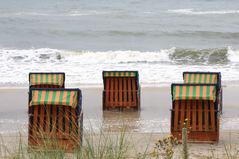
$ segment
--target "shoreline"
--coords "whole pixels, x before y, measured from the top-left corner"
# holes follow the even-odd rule
[[[103,88],[103,80],[102,83],[67,83],[66,81],[65,86],[65,88],[85,88],[91,88],[95,89],[99,88]],[[175,81],[177,82],[163,83],[161,82],[157,83],[159,82],[152,83],[154,82],[148,83],[144,83],[140,82],[140,88],[166,88],[171,87],[171,84],[174,83],[183,83],[183,81]],[[0,83],[0,89],[27,89],[29,88],[29,84],[27,83]],[[239,79],[237,82],[237,80],[235,81],[227,81],[222,82],[222,86],[223,88],[230,87],[239,87]]]
[[[108,134],[112,140],[113,139],[117,138],[122,130],[122,125],[126,124],[127,128],[126,134],[129,138],[126,140],[135,147],[131,151],[138,152],[151,151],[158,140],[169,135],[170,133],[170,119],[171,97],[171,92],[170,87],[141,87],[141,111],[137,112],[120,112],[102,111],[102,93],[103,87],[84,87],[86,88],[81,88],[83,97],[84,129],[83,135],[88,135],[93,136],[93,142],[97,144],[101,135],[99,130],[103,130],[103,133]],[[18,146],[20,136],[22,144],[27,147],[28,137],[28,116],[27,109],[28,89],[27,87],[17,88],[0,87],[0,100],[1,104],[0,117],[0,135],[2,138],[2,145],[11,150]],[[189,150],[190,158],[204,158],[212,155],[212,151],[218,158],[222,158],[226,156],[225,146],[229,146],[230,153],[233,153],[237,150],[233,149],[239,147],[239,119],[238,115],[239,113],[238,106],[239,100],[237,97],[238,87],[227,86],[223,88],[223,100],[224,104],[222,117],[220,119],[220,123],[219,142],[214,144],[195,144],[189,143]],[[175,153],[180,154],[181,145],[179,145],[175,151]]]
[[[117,131],[123,123],[127,123],[133,132],[144,133],[165,132],[169,133],[170,129],[170,111],[172,103],[171,98],[171,91],[170,87],[141,87],[141,111],[137,112],[128,112],[106,111],[102,111],[102,93],[103,87],[82,87],[83,104],[82,102],[84,117],[84,126],[89,129],[91,125],[96,131],[103,123],[106,127],[109,126]],[[28,94],[28,88],[20,87],[0,87],[0,100],[1,104],[0,117],[0,132],[10,131],[18,129],[27,128],[28,118],[27,110]],[[223,88],[223,114],[220,118],[220,131],[234,130],[238,130],[239,120],[238,113],[239,115],[238,105],[239,101],[237,94],[239,87],[228,86]]]

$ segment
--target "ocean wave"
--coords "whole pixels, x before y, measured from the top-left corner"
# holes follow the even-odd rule
[[[175,63],[180,64],[225,64],[231,61],[228,58],[228,48],[220,48],[218,49],[203,49],[199,50],[195,49],[176,49],[175,52],[169,55],[170,59]],[[232,49],[230,53],[234,52],[232,51]]]
[[[107,31],[106,34],[113,36],[133,36],[138,37],[145,36],[149,33],[145,32],[137,31],[139,32],[135,31],[126,31],[114,30],[110,30],[112,31]]]
[[[140,79],[143,84],[153,84],[157,85],[160,84],[167,85],[172,82],[179,82],[181,79],[181,75],[183,71],[220,71],[223,73],[224,81],[239,81],[239,51],[230,47],[226,48],[202,49],[185,49],[173,47],[169,49],[162,49],[158,51],[134,51],[130,50],[102,51],[71,51],[46,48],[22,50],[6,49],[0,49],[0,66],[1,70],[0,75],[1,76],[0,85],[16,85],[25,86],[28,82],[28,73],[32,71],[37,72],[54,72],[58,71],[62,72],[66,72],[67,75],[66,82],[74,85],[85,84],[102,84],[101,74],[103,70],[138,70],[142,76]]]
[[[81,11],[74,10],[70,11],[62,13],[60,12],[61,13],[47,12],[23,12],[7,13],[2,13],[1,12],[0,17],[14,17],[31,16],[37,16],[42,17],[40,16],[55,17],[65,17],[69,16],[70,17],[85,16],[96,15],[107,14],[107,12],[95,11],[96,10],[88,11]]]
[[[211,31],[197,30],[193,31],[189,31],[185,30],[185,31],[166,32],[162,33],[167,36],[185,37],[199,37],[210,38],[214,38],[219,39],[217,38],[228,39],[233,39],[231,38],[235,39],[239,38],[239,32],[227,32]]]
[[[169,54],[174,51],[174,48],[170,48],[172,49],[168,49],[152,52],[148,52],[134,51],[130,50],[124,51],[119,50],[117,51],[98,51],[94,52],[90,51],[79,51],[71,52],[65,51],[61,53],[62,57],[70,61],[81,61],[82,64],[108,64],[127,63],[138,63],[139,61],[147,63],[148,62],[170,62],[170,60],[168,54]]]
[[[0,61],[17,62],[38,62],[56,62],[63,59],[62,58],[61,54],[62,51],[55,49],[41,48],[43,49],[33,49],[23,50],[5,49],[1,49],[0,52]]]
[[[51,63],[68,62],[68,61],[75,62],[79,62],[82,64],[102,64],[133,63],[162,63],[193,64],[220,64],[232,62],[239,62],[239,50],[232,49],[231,47],[223,48],[201,49],[186,49],[173,47],[169,49],[162,49],[158,51],[151,51],[153,52],[145,51],[119,50],[115,51],[72,51],[52,49],[47,48],[37,49],[22,50],[0,49],[0,61],[17,62],[21,62]]]
[[[58,34],[63,35],[61,34],[68,35],[82,36],[93,37],[97,36],[112,37],[118,37],[131,38],[129,37],[138,38],[149,38],[147,37],[156,38],[160,38],[164,37],[171,38],[173,37],[178,38],[178,37],[183,38],[195,38],[216,39],[228,39],[232,40],[233,39],[237,40],[239,37],[239,32],[234,31],[228,32],[230,31],[223,31],[203,30],[193,30],[195,31],[189,30],[185,30],[165,31],[151,31],[143,30],[145,31],[129,30],[119,30],[115,29],[109,30],[96,30],[92,29],[85,32],[81,31],[77,31],[67,30],[61,29],[63,30],[52,30],[50,33]]]
[[[49,13],[35,12],[17,12],[13,13],[2,13],[1,12],[0,17],[14,17],[29,16],[50,16],[50,14]]]
[[[223,10],[207,11],[203,11],[192,9],[176,9],[174,10],[167,10],[167,13],[181,14],[192,15],[204,15],[217,14],[215,15],[219,14],[217,15],[228,14],[239,14],[239,10]]]
[[[228,52],[227,50],[228,54],[228,59],[232,62],[236,62],[234,63],[239,62],[239,50],[232,49],[231,47],[228,47]]]
[[[94,11],[96,10],[88,11],[84,11],[72,10],[74,11],[70,11],[64,15],[69,16],[82,16],[93,15],[97,15],[108,14],[108,12],[102,11]]]
[[[87,10],[89,11],[72,10],[71,11],[59,12],[36,12],[27,11],[19,12],[4,12],[0,14],[0,17],[6,17],[33,16],[38,16],[59,17],[68,17],[66,16],[72,17],[83,16],[102,15],[116,13],[117,13],[117,12],[107,11]],[[204,11],[193,9],[172,9],[174,10],[170,10],[159,12],[162,13],[178,14],[191,15],[215,15],[234,14],[239,14],[239,10],[222,10],[208,11]],[[156,14],[155,12],[145,11],[141,12],[140,13],[148,15]],[[118,12],[118,14],[121,16],[122,12]]]
[[[130,50],[126,51],[116,51],[94,52],[89,51],[71,52],[62,52],[59,56],[63,57],[64,59],[76,61],[81,61],[85,64],[114,64],[133,63],[138,64],[143,63],[154,64],[158,63],[187,64],[197,64],[201,65],[214,64],[227,64],[231,62],[239,62],[239,50],[235,50],[230,47],[226,48],[199,49],[182,49],[174,47],[169,49],[163,49],[159,51],[150,52],[134,51]]]

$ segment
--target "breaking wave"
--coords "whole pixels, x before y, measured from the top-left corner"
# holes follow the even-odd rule
[[[130,51],[132,50],[124,51],[98,51],[94,52],[90,51],[72,51],[52,49],[45,48],[41,49],[17,50],[12,50],[4,49],[0,50],[0,60],[3,62],[32,62],[46,63],[47,62],[53,63],[70,61],[73,62],[79,62],[83,64],[104,64],[109,63],[113,64],[122,63],[159,63],[163,62],[167,63],[188,64],[226,64],[232,62],[239,62],[239,50],[235,50],[229,47],[227,48],[203,49],[183,49],[174,47],[169,49],[163,49],[159,51],[150,52],[146,51],[145,52],[139,51]]]
[[[201,49],[185,49],[173,47],[169,49],[162,49],[158,51],[148,52],[150,51],[119,51],[72,51],[52,49],[47,48],[22,50],[4,49],[0,49],[0,61],[1,73],[0,71],[1,78],[0,83],[10,83],[27,84],[28,80],[28,73],[32,71],[49,71],[47,72],[62,71],[67,73],[67,83],[85,83],[102,84],[101,74],[102,70],[123,70],[127,69],[134,70],[139,70],[142,75],[141,82],[148,84],[153,83],[169,83],[172,81],[180,81],[182,72],[187,70],[196,71],[220,71],[229,75],[223,80],[239,80],[239,74],[237,70],[239,69],[239,50],[233,49],[229,47],[227,48]],[[174,77],[178,74],[176,78]]]
[[[212,14],[211,15],[215,14],[216,15],[231,14],[239,14],[239,10],[223,10],[207,11],[203,11],[192,9],[176,9],[174,10],[168,10],[167,13],[181,14],[192,15],[208,15]]]
[[[24,12],[6,13],[8,12],[4,13],[1,13],[0,17],[13,17],[32,16],[45,17],[43,16],[50,17],[66,17],[83,16],[100,15],[109,13],[107,12],[102,12],[93,10],[87,11],[83,11],[73,10],[71,11],[59,13],[49,12],[27,12],[29,11]]]

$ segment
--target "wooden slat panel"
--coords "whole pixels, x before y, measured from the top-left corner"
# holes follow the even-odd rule
[[[39,110],[39,106],[35,105],[37,106],[32,106],[34,107],[33,122],[32,127],[33,125],[32,130],[32,136],[35,136],[38,130],[38,120]]]
[[[186,105],[187,109],[186,107],[187,111],[187,117],[186,117],[188,120],[187,125],[188,129],[191,125],[191,119],[192,121],[191,116],[191,100],[187,100]]]
[[[202,112],[202,100],[199,100],[198,103],[198,130],[201,131],[203,130],[203,125]]]
[[[33,137],[32,135],[33,125],[33,114],[31,114],[35,111],[33,111],[33,107],[29,107],[28,114],[29,112],[28,116],[29,115],[28,119],[29,118],[28,135],[28,142],[30,143],[34,142],[32,141]]]
[[[68,138],[69,138],[70,134],[70,111],[71,107],[65,107],[65,117],[64,115],[65,119],[65,137]]]
[[[114,100],[114,79],[112,78],[110,78],[110,95],[109,102],[110,100],[109,105],[112,106],[113,106]]]
[[[80,130],[79,129],[78,133],[79,131],[78,136],[81,142],[83,141],[82,136],[83,138],[83,112],[81,112],[80,117],[80,122],[78,122],[78,125],[80,126],[78,126]]]
[[[118,78],[115,78],[114,83],[114,106],[119,106],[118,101],[119,101],[118,94],[118,89],[119,91],[118,87],[119,88],[118,82]]]
[[[124,80],[124,99],[123,106],[124,106],[128,105],[126,104],[128,100],[127,97],[128,97],[127,84],[127,78],[124,78],[123,82]]]
[[[185,115],[184,117],[185,111],[185,100],[181,100],[180,103],[180,131],[182,129],[185,119]]]
[[[196,122],[196,114],[197,116],[196,111],[196,102],[194,99],[192,102],[192,131],[196,131],[197,130],[196,125],[197,127]]]
[[[132,78],[132,91],[133,105],[136,106],[137,106],[137,95],[136,92],[137,94],[136,89],[136,79],[134,78]]]
[[[59,111],[58,114],[58,137],[61,138],[62,138],[63,128],[63,111],[62,106],[57,106]]]
[[[209,113],[208,108],[208,101],[204,101],[204,120],[205,122],[204,123],[205,129],[203,130],[208,131],[209,129],[209,122],[208,111]]]
[[[53,133],[57,132],[56,128],[57,130],[57,106],[51,106],[53,107],[52,120],[52,132],[55,132]]]
[[[211,120],[210,118],[211,122],[211,125],[212,131],[215,131],[216,124],[215,120],[216,122],[215,117],[215,109],[213,101],[210,101],[210,116]]]
[[[50,115],[51,111],[51,107],[52,106],[48,105],[46,107],[46,115],[45,128],[45,132],[49,134],[50,132],[50,119],[51,113]]]
[[[178,122],[179,118],[178,120],[179,110],[179,101],[177,100],[175,101],[174,102],[174,130],[177,131],[178,129],[178,124],[179,120]]]
[[[128,105],[127,106],[131,105],[132,103],[132,89],[131,85],[132,87],[131,83],[131,79],[129,77],[127,81],[128,87]]]
[[[109,92],[110,86],[110,82],[108,78],[106,78],[105,84],[106,82],[105,95],[104,100],[105,98],[105,104],[104,102],[105,106],[108,106],[109,100]]]
[[[29,144],[33,146],[39,146],[39,148],[43,146],[44,148],[44,144],[50,144],[49,147],[54,146],[53,149],[56,146],[60,148],[63,148],[68,151],[71,151],[78,146],[79,146],[79,136],[77,132],[78,126],[77,120],[76,109],[74,109],[70,107],[58,106],[54,106],[48,105],[44,108],[43,104],[42,106],[35,106],[33,107],[37,109],[33,111],[33,118],[35,125],[38,125],[42,128],[38,131],[35,126],[36,131],[34,131],[36,135],[32,137],[34,138],[29,138]],[[57,117],[58,119],[58,125],[59,131],[50,132],[51,128],[53,124],[56,125]],[[65,130],[64,136],[62,136],[63,121],[64,121],[65,127],[64,126]],[[57,111],[56,107],[60,107],[59,108],[58,114]],[[71,126],[71,120],[74,124],[74,127],[73,124]],[[43,130],[43,128],[44,123],[45,124],[45,128]],[[36,133],[39,132],[41,133]],[[50,139],[52,140],[47,140]]]
[[[122,101],[123,97],[123,81],[122,80],[124,79],[120,78],[119,79],[119,106],[123,107],[122,106],[124,105],[122,103],[123,99]]]
[[[42,134],[44,131],[43,127],[44,123],[45,109],[43,105],[41,105],[40,108],[40,117],[39,130],[40,134],[42,135]],[[43,136],[41,136],[41,137],[42,137]]]
[[[71,109],[71,115],[72,127],[71,136],[77,136],[77,131],[78,123],[76,113],[77,112],[73,109]]]
[[[73,122],[72,113],[72,109],[73,108],[69,109],[69,135],[73,134],[72,130]],[[74,108],[73,110],[75,110]]]

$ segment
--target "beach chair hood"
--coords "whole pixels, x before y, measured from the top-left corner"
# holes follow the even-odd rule
[[[30,96],[31,94],[30,106],[39,105],[58,105],[69,106],[73,108],[75,108],[78,106],[79,98],[80,94],[78,89],[33,89],[32,88]]]
[[[106,78],[113,77],[132,77],[136,78],[137,86],[137,90],[139,87],[139,76],[138,71],[103,71],[103,80],[105,81]]]
[[[65,73],[57,72],[59,73],[30,73],[29,76],[29,80],[30,86],[39,85],[56,85],[62,87],[64,87],[65,77]]]
[[[183,77],[184,83],[188,83],[205,84],[220,84],[221,80],[221,77],[220,72],[183,72]]]
[[[176,84],[172,84],[172,95],[173,101],[176,100],[210,100],[215,102],[216,100],[216,85],[190,85],[182,84],[184,85]]]

